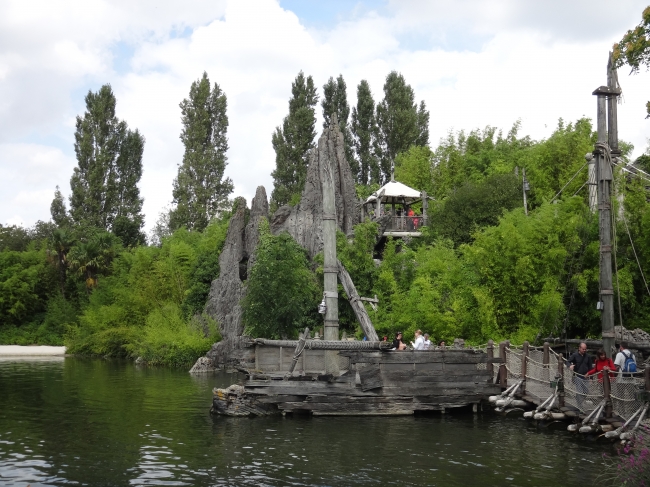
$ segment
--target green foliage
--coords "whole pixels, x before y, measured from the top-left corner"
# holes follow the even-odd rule
[[[203,232],[188,231],[184,226],[162,241],[161,247],[140,247],[123,250],[112,262],[109,273],[103,277],[89,297],[89,301],[78,318],[78,326],[69,327],[65,342],[72,353],[122,357],[140,357],[151,363],[174,365],[186,365],[205,353],[216,339],[216,324],[205,318],[197,319],[203,309],[211,281],[218,276],[218,256],[226,237],[228,218],[212,221]]]
[[[428,145],[429,139],[428,126],[429,114],[423,101],[417,107],[413,90],[410,85],[406,84],[404,77],[393,70],[387,77],[384,86],[384,99],[376,106],[377,140],[377,148],[382,181],[390,180],[391,166],[398,154],[407,150],[413,145],[424,146]]]
[[[429,195],[434,192],[433,173],[433,153],[428,146],[413,146],[406,151],[401,153],[396,157],[395,164],[395,179],[415,189],[422,191],[426,191]]]
[[[115,117],[116,99],[109,84],[101,87],[97,94],[89,91],[86,97],[86,111],[83,117],[78,116],[76,122],[75,142],[74,146],[78,164],[71,179],[70,216],[75,224],[112,231],[116,218],[127,219],[135,230],[136,239],[130,238],[125,244],[132,245],[145,239],[139,232],[143,224],[142,203],[137,185],[142,174],[142,156],[144,148],[144,138],[137,130],[131,131],[125,122]],[[60,193],[56,194],[51,209],[56,220],[63,222],[65,218],[65,207],[61,205]],[[122,221],[120,228],[125,227]]]
[[[328,128],[331,123],[331,118],[332,114],[336,114],[340,130],[344,137],[344,149],[346,158],[351,167],[352,173],[356,175],[359,171],[358,162],[354,157],[354,153],[352,145],[352,134],[349,127],[348,120],[350,112],[350,108],[347,99],[347,86],[341,74],[334,80],[332,76],[323,87],[324,98],[321,102],[323,113],[323,128]]]
[[[459,187],[454,193],[442,202],[431,209],[429,220],[429,226],[431,230],[429,237],[451,239],[456,246],[471,242],[473,234],[480,228],[496,225],[502,212],[523,205],[521,183],[514,174],[493,174],[480,183],[468,182]]]
[[[352,125],[351,130],[353,135],[358,171],[355,175],[359,184],[364,185],[371,183],[378,184],[380,180],[380,175],[379,164],[375,152],[377,129],[375,117],[375,104],[369,84],[366,80],[362,80],[357,88],[357,104],[352,111]]]
[[[15,251],[0,251],[0,324],[4,326],[8,325],[19,326],[30,320],[34,319],[34,315],[44,312],[48,295],[51,289],[56,289],[56,271],[47,263],[47,253],[44,247],[21,252]]]
[[[215,82],[211,90],[208,74],[204,72],[202,78],[192,83],[190,90],[189,99],[184,99],[180,104],[182,115],[183,130],[180,137],[185,147],[183,162],[179,167],[178,174],[173,184],[173,194],[175,207],[170,214],[170,227],[174,229],[184,226],[191,230],[202,231],[219,212],[225,209],[229,196],[233,190],[233,184],[230,178],[223,178],[227,160],[226,153],[228,149],[227,134],[228,123],[226,95]]]
[[[277,127],[272,138],[273,147],[276,153],[276,167],[272,174],[274,181],[274,187],[271,197],[271,206],[275,208],[289,203],[295,195],[300,195],[305,183],[308,161],[308,152],[314,145],[316,119],[315,114],[315,106],[318,100],[318,96],[311,76],[305,77],[301,70],[292,85],[292,97],[289,102],[289,115],[284,118],[282,127]]]
[[[268,222],[266,228],[261,225],[261,236],[254,264],[248,277],[245,297],[242,302],[243,318],[248,333],[254,336],[269,338],[292,338],[297,336],[299,330],[307,326],[313,328],[316,323],[320,323],[317,312],[317,307],[319,300],[319,288],[314,276],[308,266],[306,251],[296,243],[287,232],[274,237],[268,232]]]
[[[182,366],[190,366],[210,349],[213,343],[220,340],[216,323],[210,320],[209,331],[206,335],[203,329],[195,320],[186,321],[179,307],[171,303],[151,312],[146,319],[146,323],[137,340],[124,346],[131,356],[141,357],[146,363],[153,365]]]
[[[621,67],[625,64],[629,65],[632,69],[632,73],[638,73],[640,69],[643,65],[650,69],[650,5],[643,10],[641,23],[632,30],[628,30],[621,40],[613,45],[613,59],[615,68]],[[648,116],[645,118],[650,118],[650,100],[646,105]]]
[[[58,185],[56,185],[55,195],[50,207],[50,212],[53,222],[59,227],[66,227],[70,225],[70,220],[68,216],[66,204]]]

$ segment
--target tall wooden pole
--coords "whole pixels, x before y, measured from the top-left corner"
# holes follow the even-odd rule
[[[611,201],[612,167],[607,152],[608,144],[606,107],[608,98],[617,95],[616,90],[612,90],[606,86],[601,86],[592,93],[597,96],[597,130],[598,138],[594,153],[596,159],[598,192],[599,225],[600,241],[600,285],[601,323],[604,348],[608,355],[612,353],[615,344],[614,323],[614,303],[612,273],[612,257],[611,224],[612,208]]]
[[[607,98],[608,118],[608,140],[611,152],[613,157],[619,157],[620,153],[618,137],[617,114],[617,110],[618,94],[612,94]],[[611,93],[615,93],[619,90],[617,73],[613,63],[613,53],[610,51],[607,68],[607,85]]]
[[[319,160],[323,194],[323,229],[324,273],[324,298],[326,306],[326,311],[324,319],[324,340],[339,340],[338,304],[337,282],[338,268],[336,250],[336,231],[337,225],[335,199],[334,180],[329,159]],[[330,130],[334,130],[334,126],[337,122],[334,116]]]
[[[526,183],[527,185],[525,168],[522,168],[522,173],[523,177],[522,180],[523,200],[525,214],[526,216],[528,215],[527,206],[527,194]]]

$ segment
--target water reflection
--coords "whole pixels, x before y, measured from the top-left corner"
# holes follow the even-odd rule
[[[451,413],[443,416],[310,418],[306,417],[237,418],[209,417],[212,386],[224,387],[240,379],[234,374],[191,376],[185,371],[139,367],[123,362],[66,358],[64,362],[0,362],[0,485],[66,485],[384,485],[516,485],[545,486],[555,482],[584,483],[596,477],[602,451],[610,451],[609,445],[566,434],[563,423],[539,430],[521,418]]]

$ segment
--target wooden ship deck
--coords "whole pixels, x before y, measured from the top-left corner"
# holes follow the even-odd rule
[[[392,351],[379,349],[379,342],[376,349],[354,350],[326,350],[314,348],[328,344],[319,340],[307,341],[304,350],[297,358],[295,352],[298,342],[264,340],[263,344],[255,344],[255,370],[246,370],[247,376],[243,383],[224,389],[214,389],[212,413],[234,416],[263,415],[282,413],[310,413],[314,415],[406,415],[421,411],[432,411],[478,404],[493,394],[500,393],[501,388],[492,384],[492,371],[487,368],[488,355],[483,351],[470,349],[437,349],[425,351]],[[328,351],[337,363],[341,375],[326,374],[325,365]],[[338,347],[360,345],[365,342],[338,342]]]

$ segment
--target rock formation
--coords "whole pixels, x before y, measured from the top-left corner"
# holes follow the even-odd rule
[[[345,156],[343,135],[339,129],[335,115],[329,128],[325,129],[318,141],[317,147],[311,151],[305,186],[302,193],[300,202],[296,207],[283,206],[276,211],[271,222],[271,230],[274,235],[286,231],[303,247],[307,250],[311,259],[322,250],[323,242],[322,228],[323,218],[323,206],[320,164],[330,164],[334,175],[337,221],[339,229],[348,235],[352,232],[353,226],[359,223],[359,210],[355,190],[355,181],[348,162]]]
[[[223,340],[215,344],[206,356],[211,366],[205,360],[195,367],[194,371],[204,371],[219,365],[251,362],[252,348],[246,348],[246,340],[242,338],[243,330],[240,301],[244,294],[244,282],[254,262],[256,248],[259,241],[259,229],[261,220],[268,217],[269,208],[265,189],[260,185],[252,202],[249,222],[245,222],[245,208],[240,207],[230,221],[225,244],[219,259],[221,275],[212,283],[205,309],[206,313],[218,322]],[[355,190],[355,180],[345,156],[343,135],[334,116],[331,126],[324,131],[310,155],[310,161],[300,202],[296,207],[284,206],[276,211],[271,222],[271,232],[276,235],[286,230],[306,251],[311,259],[323,249],[323,206],[320,164],[330,164],[335,181],[336,216],[339,229],[349,235],[359,220],[359,210]]]
[[[248,224],[245,223],[246,210],[244,206],[240,207],[230,221],[224,246],[219,258],[220,272],[219,277],[213,281],[204,311],[219,324],[222,340],[214,345],[206,356],[216,365],[246,361],[246,351],[242,346],[242,335],[244,330],[240,301],[244,294],[244,281],[254,260],[254,255],[259,239],[259,228],[261,220],[268,217],[268,204],[265,187],[259,186],[253,199]]]

